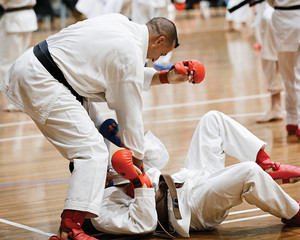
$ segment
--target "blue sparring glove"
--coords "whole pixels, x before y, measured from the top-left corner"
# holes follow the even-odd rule
[[[103,137],[107,139],[111,142],[120,147],[121,147],[121,141],[119,137],[118,138],[117,133],[119,130],[118,125],[114,119],[106,119],[101,125],[99,131],[103,136]],[[109,126],[111,126],[114,128],[110,131],[108,130],[110,130]],[[112,125],[115,124],[115,126]]]

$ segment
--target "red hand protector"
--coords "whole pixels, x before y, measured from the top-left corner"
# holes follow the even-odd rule
[[[170,70],[174,68],[175,68],[178,73],[181,74],[186,74],[191,71],[194,71],[194,83],[198,84],[199,83],[203,81],[205,76],[205,69],[203,63],[198,60],[184,60],[186,61],[178,62],[174,63],[174,64],[170,69]],[[188,69],[185,68],[188,67]]]
[[[135,188],[133,184],[131,182],[129,185],[128,183],[126,190],[126,194],[133,198],[134,198],[134,188]],[[145,183],[148,188],[152,187],[151,186],[151,182],[149,177],[144,172],[143,174],[143,178]]]
[[[144,174],[140,173],[140,175],[136,170],[141,171],[136,167],[134,166],[132,160],[132,153],[130,150],[126,149],[121,149],[114,153],[111,160],[112,164],[113,167],[118,174],[124,178],[130,180],[132,184],[133,184],[135,188],[140,187],[142,187],[145,183]]]

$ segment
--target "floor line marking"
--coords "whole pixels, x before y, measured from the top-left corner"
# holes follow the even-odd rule
[[[6,183],[0,184],[0,186],[6,186],[15,185],[30,184],[43,183],[47,183],[62,182],[67,182],[70,180],[49,180],[47,181],[41,181],[25,182],[10,183]]]
[[[256,208],[252,209],[248,209],[239,211],[231,212],[230,211],[229,215],[233,215],[245,213],[257,211],[258,211],[262,210],[259,208]]]
[[[263,98],[270,97],[270,94],[259,94],[257,95],[251,95],[247,96],[230,98],[226,98],[211,100],[200,101],[196,102],[192,102],[177,104],[164,105],[151,107],[146,107],[142,110],[145,111],[149,111],[156,110],[173,108],[178,107],[183,107],[200,105],[217,103],[224,102],[236,101],[254,99],[259,98]],[[0,124],[0,127],[5,127],[12,126],[30,124],[35,122],[31,121],[21,121],[23,122],[6,123]],[[107,112],[103,112],[102,115],[107,115],[111,114],[111,111]]]
[[[202,118],[200,117],[195,117],[193,118],[185,118],[175,119],[163,120],[149,121],[145,121],[144,124],[164,123],[178,122],[197,121],[198,121]],[[36,134],[38,135],[31,135],[15,137],[7,138],[0,138],[0,142],[3,142],[12,141],[25,139],[36,138],[45,137],[41,134]],[[249,113],[233,114],[227,115],[230,117],[246,117],[261,116],[265,114],[264,112],[260,113]]]
[[[223,224],[235,222],[250,220],[260,218],[272,216],[274,215],[268,214],[264,214],[266,215],[261,215],[250,217],[242,218],[231,220],[224,221],[220,224]]]
[[[0,222],[10,225],[24,229],[44,235],[51,237],[52,236],[56,234],[45,232],[43,231],[35,228],[29,227],[25,225],[17,223],[3,219],[0,218]]]

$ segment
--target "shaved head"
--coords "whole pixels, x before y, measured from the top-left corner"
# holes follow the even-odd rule
[[[158,36],[163,36],[166,38],[166,42],[167,42],[169,46],[173,45],[174,41],[175,43],[175,48],[179,46],[178,40],[176,27],[174,23],[171,21],[165,18],[161,17],[156,17],[147,22],[146,24],[149,30],[151,36],[152,35],[154,37]]]

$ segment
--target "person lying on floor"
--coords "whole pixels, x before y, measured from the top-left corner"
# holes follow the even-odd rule
[[[276,183],[292,183],[300,180],[300,168],[293,166],[273,163],[264,150],[266,143],[258,138],[236,121],[221,112],[215,111],[210,111],[202,117],[191,141],[184,167],[171,176],[175,187],[177,196],[173,198],[168,194],[168,209],[167,214],[156,212],[156,201],[158,197],[159,183],[162,178],[159,163],[168,156],[164,148],[157,148],[152,153],[155,157],[152,165],[150,153],[144,162],[145,174],[132,164],[132,152],[128,149],[121,149],[114,153],[111,160],[114,168],[118,174],[123,177],[123,182],[119,180],[115,182],[115,186],[105,189],[103,201],[99,217],[90,220],[93,226],[98,231],[111,234],[144,234],[154,232],[158,225],[158,220],[167,219],[168,226],[163,226],[169,233],[173,230],[182,237],[189,237],[189,232],[213,229],[223,222],[231,208],[240,204],[245,201],[279,218],[286,225],[300,226],[300,219],[299,202],[293,199]],[[241,162],[225,168],[225,154],[231,155]],[[117,129],[116,123],[109,122],[109,130]],[[150,142],[145,143],[149,146],[155,146]],[[167,164],[163,160],[162,165]]]

